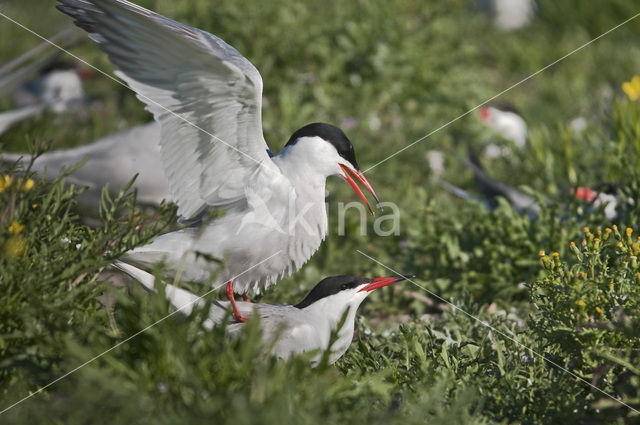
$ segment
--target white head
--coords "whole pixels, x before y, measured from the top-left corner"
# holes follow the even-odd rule
[[[353,175],[374,197],[379,204],[379,200],[371,185],[361,171],[356,159],[353,145],[344,133],[338,128],[329,124],[321,123],[313,123],[305,126],[295,132],[290,138],[281,153],[301,172],[308,174],[311,170],[322,179],[334,175],[340,176],[349,183],[369,209],[373,213],[363,193],[349,174]]]
[[[502,108],[494,106],[485,106],[480,109],[480,116],[483,122],[489,127],[499,133],[505,138],[513,141],[518,147],[522,147],[526,144],[527,132],[527,125],[523,118],[516,113],[512,108]]]

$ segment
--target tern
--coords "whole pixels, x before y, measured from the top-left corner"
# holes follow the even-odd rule
[[[168,181],[171,198],[178,204],[178,213],[184,221],[196,217],[209,206],[225,209],[226,215],[210,222],[159,236],[151,244],[131,250],[122,260],[143,268],[162,261],[168,271],[179,271],[182,280],[201,281],[214,278],[226,284],[226,291],[238,320],[244,319],[235,304],[234,293],[258,292],[300,268],[319,247],[326,235],[328,224],[324,199],[326,178],[335,174],[346,180],[373,213],[364,195],[354,180],[358,180],[379,203],[378,197],[358,165],[352,143],[339,128],[323,123],[309,124],[294,132],[285,147],[276,155],[271,154],[263,135],[261,118],[262,78],[253,64],[232,47],[216,36],[172,20],[124,0],[59,0],[58,9],[74,18],[76,25],[86,30],[118,68],[117,75],[129,85],[161,124],[160,148],[163,168]],[[224,259],[223,266],[210,258]]]
[[[478,4],[491,15],[494,25],[499,29],[503,31],[513,31],[521,29],[527,26],[535,15],[537,7],[534,0],[478,0]]]
[[[344,275],[328,277],[319,282],[299,304],[291,305],[238,302],[237,307],[245,318],[259,316],[263,342],[266,347],[272,346],[272,353],[281,358],[287,358],[294,354],[316,350],[320,353],[311,361],[316,365],[330,345],[329,363],[333,363],[343,355],[351,344],[353,337],[355,315],[360,304],[374,290],[411,278],[411,276],[396,276],[373,278],[374,279]],[[202,298],[188,291],[167,283],[164,294],[174,307],[189,316],[195,305],[204,304]],[[214,301],[209,312],[209,318],[203,325],[209,329],[228,318],[229,302],[221,301]],[[116,262],[115,266],[131,275],[139,281],[150,291],[155,291],[153,276],[126,263]],[[245,325],[231,317],[226,327],[230,335],[238,334]],[[331,334],[338,330],[335,341],[331,344]],[[337,328],[348,309],[341,328]]]
[[[619,216],[619,210],[624,210],[624,206],[634,204],[634,200],[630,197],[625,196],[623,189],[620,185],[613,183],[602,183],[597,185],[592,189],[588,187],[581,186],[572,191],[573,195],[577,200],[584,201],[590,204],[592,208],[602,208],[606,219],[612,221],[617,220]]]
[[[107,184],[112,195],[117,193],[128,184],[133,176],[138,174],[133,186],[137,191],[137,201],[141,204],[155,206],[159,205],[163,199],[171,200],[167,181],[162,170],[158,165],[161,161],[160,144],[161,124],[154,121],[103,138],[93,143],[69,149],[64,149],[47,152],[37,157],[33,163],[31,170],[41,175],[45,175],[49,178],[54,178],[62,171],[86,160],[84,164],[69,175],[66,181],[88,189],[77,198],[79,203],[91,211],[97,211],[101,201],[102,188]],[[29,163],[30,155],[26,153],[2,153],[0,157],[0,161],[7,163],[20,163],[25,166]]]
[[[53,53],[41,60],[25,66],[9,73],[0,73],[0,94],[12,90],[14,101],[18,107],[13,110],[0,112],[0,135],[7,131],[13,124],[41,114],[46,110],[59,114],[86,104],[87,100],[82,85],[82,80],[92,75],[89,71],[82,69],[59,68],[59,63],[54,62]],[[36,71],[45,71],[34,81],[25,81]],[[4,68],[10,71],[12,67],[7,64]],[[48,66],[52,69],[40,69]]]
[[[518,148],[522,148],[526,145],[527,137],[527,125],[524,119],[517,113],[513,107],[507,104],[494,104],[489,106],[484,106],[479,109],[479,115],[484,124],[515,144]],[[509,148],[502,148],[494,144],[489,144],[485,150],[485,155],[491,158],[495,158],[511,154]]]

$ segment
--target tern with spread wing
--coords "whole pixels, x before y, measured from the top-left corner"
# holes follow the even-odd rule
[[[315,365],[330,344],[332,332],[339,330],[331,347],[329,362],[333,363],[343,355],[351,344],[353,337],[355,315],[359,306],[373,290],[411,278],[411,276],[397,276],[373,278],[373,279],[345,275],[325,278],[317,284],[301,302],[295,305],[238,302],[237,307],[245,317],[259,316],[263,342],[277,356],[286,359],[293,354],[317,350],[321,352],[311,360]],[[172,305],[186,315],[191,314],[194,306],[205,302],[200,297],[184,289],[168,284],[165,288],[165,295]],[[208,328],[223,322],[228,316],[229,302],[214,301],[211,306],[208,320],[203,324]],[[124,263],[116,262],[115,266],[129,273],[151,291],[155,290],[153,276]],[[243,324],[232,318],[227,327],[228,332],[233,336],[241,331]],[[343,316],[348,309],[343,325],[338,329]]]
[[[87,31],[119,69],[118,74],[137,94],[161,125],[160,148],[163,168],[167,178],[171,197],[178,205],[178,214],[184,219],[191,219],[209,206],[225,208],[225,216],[211,222],[162,235],[150,244],[130,251],[123,260],[142,268],[163,261],[168,271],[177,271],[183,280],[206,280],[215,275],[215,283],[226,283],[227,294],[239,320],[244,320],[234,303],[233,294],[261,290],[301,267],[317,249],[326,235],[328,225],[324,198],[326,178],[335,174],[347,180],[367,205],[366,199],[351,176],[358,180],[378,200],[373,189],[359,168],[351,142],[341,130],[329,124],[317,123],[307,125],[295,132],[281,151],[272,157],[263,136],[261,116],[262,80],[258,70],[236,50],[217,37],[206,32],[174,21],[124,0],[59,0],[59,9],[74,18],[77,25]],[[211,261],[211,257],[224,260],[224,265]]]

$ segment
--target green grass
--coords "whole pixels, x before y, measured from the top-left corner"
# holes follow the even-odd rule
[[[410,283],[376,292],[360,307],[356,340],[336,365],[310,369],[307,355],[284,362],[261,356],[255,323],[240,340],[223,339],[223,329],[203,332],[204,308],[189,318],[172,316],[0,416],[1,423],[405,423],[620,423],[637,423],[639,415],[544,360],[542,356],[640,410],[639,311],[637,236],[640,231],[640,105],[627,99],[619,87],[640,70],[640,22],[633,21],[502,96],[516,105],[529,124],[529,144],[509,157],[487,162],[494,177],[522,187],[539,199],[542,210],[536,221],[519,215],[504,202],[491,214],[477,204],[453,199],[430,178],[425,152],[437,148],[449,154],[444,179],[476,193],[471,172],[454,159],[497,138],[472,113],[366,173],[383,200],[393,200],[401,209],[401,235],[389,237],[375,236],[370,219],[367,236],[358,235],[357,214],[347,214],[347,236],[337,235],[337,202],[355,200],[348,187],[335,179],[329,181],[330,237],[305,267],[259,297],[262,302],[296,303],[323,277],[337,274],[386,275],[390,272],[358,253],[358,249],[395,269],[417,275],[415,282],[494,327],[494,331]],[[148,0],[140,4],[223,37],[256,65],[264,78],[264,129],[271,148],[278,150],[294,130],[309,121],[356,122],[348,131],[364,170],[638,12],[631,2],[539,1],[539,17],[523,32],[500,33],[466,1],[330,2],[232,2]],[[82,224],[74,200],[80,189],[64,185],[64,176],[50,183],[37,180],[32,190],[23,190],[24,170],[1,170],[15,174],[12,185],[0,192],[0,410],[173,312],[161,294],[146,294],[139,287],[115,288],[103,271],[111,259],[172,226],[174,210],[137,211],[130,196],[105,199],[97,228]],[[52,140],[53,148],[80,145],[150,118],[129,90],[101,77],[86,84],[93,106],[75,115],[47,115],[19,124],[0,137],[2,149],[24,151],[28,142]],[[634,203],[626,205],[615,222],[571,198],[570,188],[605,181],[621,183]],[[54,9],[55,1],[13,0],[0,10],[46,36],[69,21]],[[39,39],[7,21],[1,21],[2,63],[39,43]],[[114,69],[88,39],[71,50],[101,69]],[[575,135],[567,123],[579,114],[588,120],[587,130]],[[106,294],[112,302],[106,307],[95,298]],[[0,99],[1,108],[12,107],[11,99]]]

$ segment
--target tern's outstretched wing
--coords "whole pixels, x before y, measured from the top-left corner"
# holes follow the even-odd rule
[[[249,177],[266,170],[279,174],[279,169],[269,158],[262,131],[261,115],[262,79],[256,68],[236,50],[220,39],[204,31],[181,24],[124,0],[59,0],[59,9],[74,18],[76,24],[90,33],[90,37],[95,40],[119,69],[118,75],[126,81],[162,125],[161,143],[163,167],[168,180],[171,194],[179,206],[178,214],[188,219],[207,205],[228,206],[244,200],[244,187]]]

